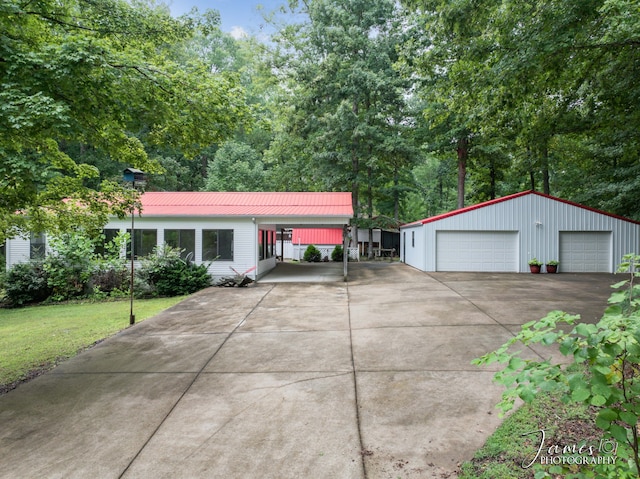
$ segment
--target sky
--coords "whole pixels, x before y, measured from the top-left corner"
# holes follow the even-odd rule
[[[169,6],[173,17],[189,12],[194,5],[201,13],[208,9],[214,9],[219,11],[221,16],[221,27],[223,31],[229,33],[236,38],[240,37],[243,33],[260,37],[273,30],[263,20],[263,13],[270,13],[278,10],[278,8],[286,4],[286,0],[167,0],[163,1]]]

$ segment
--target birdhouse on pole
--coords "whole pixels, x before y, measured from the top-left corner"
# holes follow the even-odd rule
[[[146,179],[144,172],[138,169],[132,168],[126,168],[123,175],[124,181],[131,182],[135,185],[136,183],[140,186],[144,186]]]

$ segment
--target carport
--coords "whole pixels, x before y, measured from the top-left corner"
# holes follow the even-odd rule
[[[257,281],[276,267],[279,254],[276,232],[285,228],[342,228],[344,238],[353,214],[351,194],[340,192],[146,192],[140,197],[141,211],[136,216],[136,234],[142,233],[151,245],[161,245],[170,239],[174,240],[171,246],[180,248],[192,257],[195,264],[207,264],[209,272],[214,278],[227,277],[235,272],[245,274]],[[128,231],[131,220],[114,218],[105,226],[105,230]],[[342,277],[346,281],[348,272],[346,259],[344,257]],[[29,252],[28,240],[23,240],[22,250]]]
[[[283,257],[283,234],[285,229],[323,229],[338,228],[342,230],[342,244],[344,250],[341,275],[344,282],[348,278],[348,227],[353,214],[350,193],[281,193],[278,198],[279,204],[275,203],[270,206],[275,214],[264,214],[260,211],[251,219],[255,226],[255,237],[258,238],[256,262],[258,266],[257,280],[261,281],[266,274],[270,277],[269,282],[289,282],[294,281],[305,282],[326,281],[328,276],[336,276],[336,265],[306,265],[287,265],[276,260]],[[270,231],[275,236],[276,230],[281,232],[280,244],[274,244],[276,253],[267,258],[266,246]]]

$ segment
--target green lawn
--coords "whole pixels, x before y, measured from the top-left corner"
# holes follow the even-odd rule
[[[28,377],[33,370],[50,368],[62,359],[72,357],[80,351],[100,340],[110,336],[129,326],[130,303],[126,301],[38,306],[17,309],[0,309],[0,387]],[[176,297],[146,300],[136,300],[134,304],[134,313],[138,322],[153,316],[184,299],[184,297]]]

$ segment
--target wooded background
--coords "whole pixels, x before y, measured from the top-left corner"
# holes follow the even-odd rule
[[[291,0],[286,8],[268,16],[276,32],[267,43],[248,36],[237,40],[220,30],[219,12],[209,10],[172,18],[168,6],[149,1],[91,0],[0,0],[0,241],[21,231],[59,231],[79,227],[98,229],[110,214],[126,215],[136,198],[121,180],[124,167],[137,167],[149,174],[148,191],[351,191],[358,225],[368,227],[406,222],[519,191],[533,189],[640,221],[640,3],[636,0],[402,0]]]

